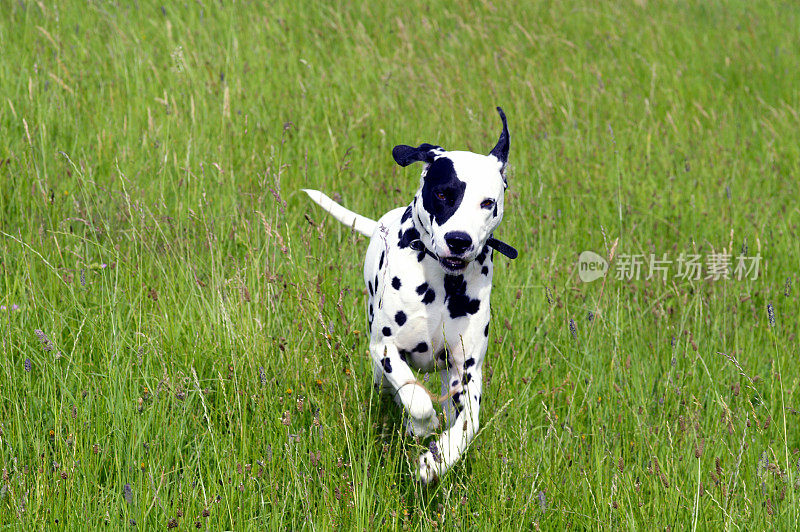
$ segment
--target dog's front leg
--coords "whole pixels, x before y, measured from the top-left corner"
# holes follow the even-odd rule
[[[463,378],[451,383],[452,405],[458,413],[451,427],[443,433],[441,437],[431,445],[431,449],[423,454],[419,459],[418,472],[419,479],[424,483],[428,483],[441,476],[456,462],[467,448],[477,432],[479,427],[479,415],[482,386],[482,368],[475,368],[465,385]],[[456,378],[455,372],[450,371],[450,379]]]
[[[383,389],[392,392],[396,401],[404,408],[407,415],[407,431],[416,436],[424,437],[434,432],[438,427],[438,419],[429,394],[425,388],[417,383],[415,375],[404,360],[402,360],[395,345],[390,343],[380,343],[369,346],[373,364],[375,383]]]

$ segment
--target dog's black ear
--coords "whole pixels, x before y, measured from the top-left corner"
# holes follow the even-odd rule
[[[503,127],[502,131],[497,144],[489,154],[493,156],[502,164],[501,171],[505,168],[508,159],[509,147],[509,137],[506,116],[501,107],[497,107],[497,110],[501,118]]]
[[[406,145],[398,145],[393,148],[392,155],[398,165],[405,167],[415,162],[423,161],[427,163],[432,163],[438,151],[442,151],[441,147],[425,143],[416,148]]]

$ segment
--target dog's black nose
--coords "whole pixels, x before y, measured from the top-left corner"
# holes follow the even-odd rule
[[[462,254],[470,248],[472,244],[472,239],[467,233],[459,231],[445,233],[445,240],[451,252],[455,254]]]

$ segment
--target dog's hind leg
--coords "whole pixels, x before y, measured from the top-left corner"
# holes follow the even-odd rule
[[[407,428],[409,433],[421,437],[433,433],[438,427],[438,419],[430,395],[424,387],[417,383],[415,375],[401,356],[396,346],[390,343],[378,343],[370,346],[370,351],[373,362],[373,376],[376,385],[385,390],[389,389],[394,396],[395,401],[403,407],[407,416]]]

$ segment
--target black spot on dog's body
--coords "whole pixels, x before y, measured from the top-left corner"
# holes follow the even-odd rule
[[[466,183],[458,179],[452,160],[446,157],[440,157],[430,164],[425,176],[421,193],[424,208],[430,215],[433,221],[441,226],[449,220],[458,209],[463,198]]]
[[[461,402],[461,394],[460,392],[456,392],[453,396],[453,405],[455,410],[459,415],[464,408],[464,406]]]
[[[401,286],[401,282],[399,278],[395,276],[392,280],[392,286],[395,290],[399,290]]]
[[[390,360],[387,356],[382,359],[382,364],[383,368],[386,373],[391,373],[392,371]]]
[[[480,300],[471,298],[466,294],[467,284],[462,275],[455,275],[457,276],[447,275],[444,280],[445,298],[451,318],[463,317],[477,312],[480,306]]]
[[[484,330],[484,336],[487,337],[488,337],[489,327],[489,322],[487,322],[487,323]]]
[[[404,350],[399,350],[399,356],[402,361],[405,362],[407,361],[408,351]]]
[[[407,319],[406,314],[402,311],[398,311],[395,315],[395,319],[396,323],[400,326],[404,325]]]
[[[423,283],[417,287],[416,291],[418,295],[423,295],[422,301],[425,305],[432,303],[435,299],[435,291],[429,287],[428,283]]]
[[[481,270],[481,274],[485,276],[487,276],[489,272],[489,270],[487,266],[483,266]]]
[[[378,292],[379,282],[378,275],[376,274],[374,281],[374,285],[376,293]]]
[[[476,258],[477,262],[481,265],[483,265],[486,259],[488,251],[488,246],[484,246],[484,247]]]
[[[462,382],[464,386],[468,385],[472,378],[472,376],[470,373],[466,373],[463,378],[462,381]]]
[[[379,270],[383,268],[383,266],[385,255],[385,251],[382,251],[380,256],[378,268]]]
[[[413,352],[422,353],[426,352],[428,351],[428,347],[427,343],[423,342],[420,342],[413,350]]]
[[[495,203],[494,206],[493,213],[493,217],[497,217],[498,213],[497,207],[497,203]]]
[[[453,388],[457,386],[459,381],[458,380],[454,380],[451,384],[451,388],[452,386]]]
[[[410,227],[404,231],[401,230],[398,235],[398,248],[403,249],[408,248],[411,244],[413,242],[420,239],[420,234],[418,230],[414,227]]]
[[[391,336],[392,332],[390,328],[387,326],[388,327],[383,327],[382,332],[384,336]]]
[[[417,258],[418,262],[422,262],[425,258],[427,255],[426,251],[423,249],[418,253]]]
[[[475,364],[475,359],[471,357],[465,361],[464,367],[467,368],[469,368]]]
[[[412,213],[412,206],[408,206],[406,210],[404,212],[401,218],[401,223],[405,222],[411,217]]]
[[[372,284],[369,280],[368,283],[368,289],[371,297],[372,296],[374,295],[374,292]]]

